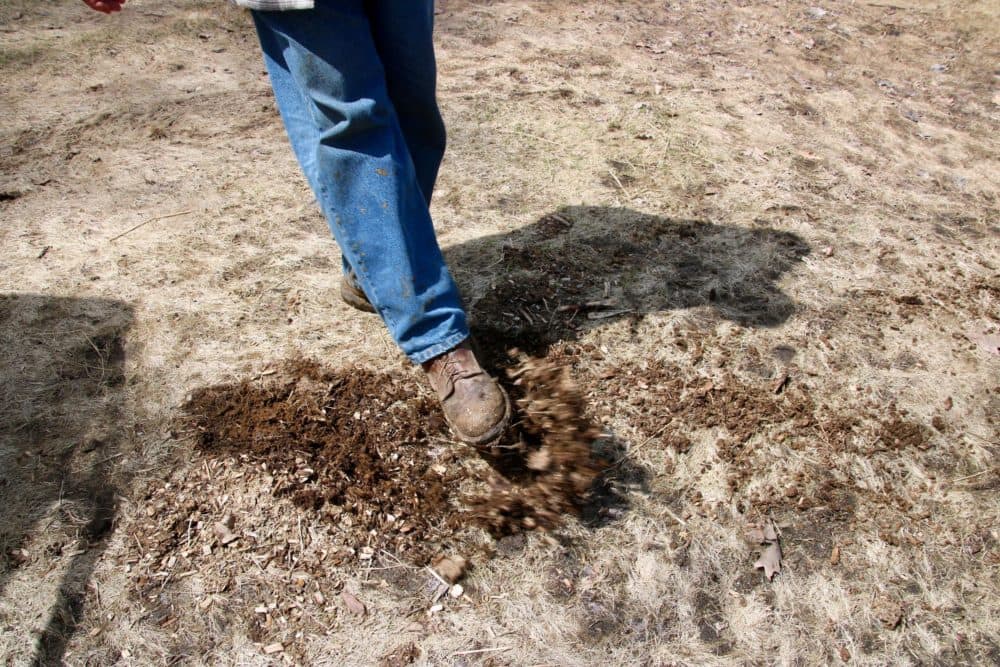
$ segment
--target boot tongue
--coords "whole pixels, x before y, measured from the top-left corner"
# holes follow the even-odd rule
[[[455,392],[455,382],[459,380],[468,379],[484,373],[478,364],[471,350],[458,348],[433,360],[427,370],[431,378],[432,385],[439,395],[440,400],[445,400]]]

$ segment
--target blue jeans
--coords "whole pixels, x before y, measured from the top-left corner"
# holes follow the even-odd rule
[[[445,146],[445,131],[435,98],[436,67],[432,41],[433,0],[317,0],[313,10],[252,13],[276,99],[292,147],[343,254],[345,270],[353,269],[362,288],[384,321],[393,339],[410,359],[420,364],[455,347],[470,335],[461,298],[439,249],[428,207]]]

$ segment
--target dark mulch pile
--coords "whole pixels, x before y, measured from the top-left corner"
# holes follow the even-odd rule
[[[233,455],[252,464],[248,469],[270,477],[272,491],[336,526],[346,541],[423,560],[431,556],[432,546],[473,522],[495,535],[556,527],[564,515],[579,512],[600,469],[591,447],[599,433],[584,416],[585,404],[562,370],[547,362],[524,360],[512,374],[519,419],[498,449],[483,455],[496,466],[479,479],[489,485],[488,495],[460,498],[459,486],[470,467],[456,465],[456,459],[473,454],[471,449],[449,446],[447,427],[436,401],[411,374],[381,374],[357,367],[333,371],[312,361],[289,361],[274,377],[200,389],[185,406],[197,435],[197,447],[207,455]]]

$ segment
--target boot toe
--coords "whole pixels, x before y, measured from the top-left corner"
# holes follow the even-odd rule
[[[465,442],[472,444],[482,444],[493,440],[500,436],[508,424],[510,413],[510,403],[505,391],[496,381],[488,376],[483,376],[457,383],[455,392],[442,406],[456,436]]]

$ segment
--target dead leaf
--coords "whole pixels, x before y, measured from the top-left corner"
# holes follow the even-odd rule
[[[341,597],[345,605],[350,612],[356,615],[363,616],[366,614],[367,610],[365,604],[352,594],[346,591],[341,591]]]
[[[764,569],[764,573],[769,581],[773,579],[774,574],[779,573],[781,569],[781,558],[782,558],[780,546],[776,541],[767,545],[763,551],[760,558],[754,564],[755,569]]]
[[[745,538],[748,543],[756,545],[764,543],[765,539],[763,530],[763,526],[759,525],[751,525],[747,530],[745,534]]]
[[[764,533],[764,537],[766,541],[778,541],[778,536],[776,528],[773,522],[769,521],[764,527],[763,531]]]
[[[763,568],[765,575],[770,582],[775,574],[780,572],[782,555],[779,543],[779,536],[773,521],[768,521],[763,524],[750,524],[745,534],[745,538],[749,543],[764,546],[760,557],[754,564],[754,568],[759,569]]]
[[[760,545],[778,540],[778,534],[773,522],[769,521],[763,524],[750,524],[745,534],[746,541],[751,544]]]

